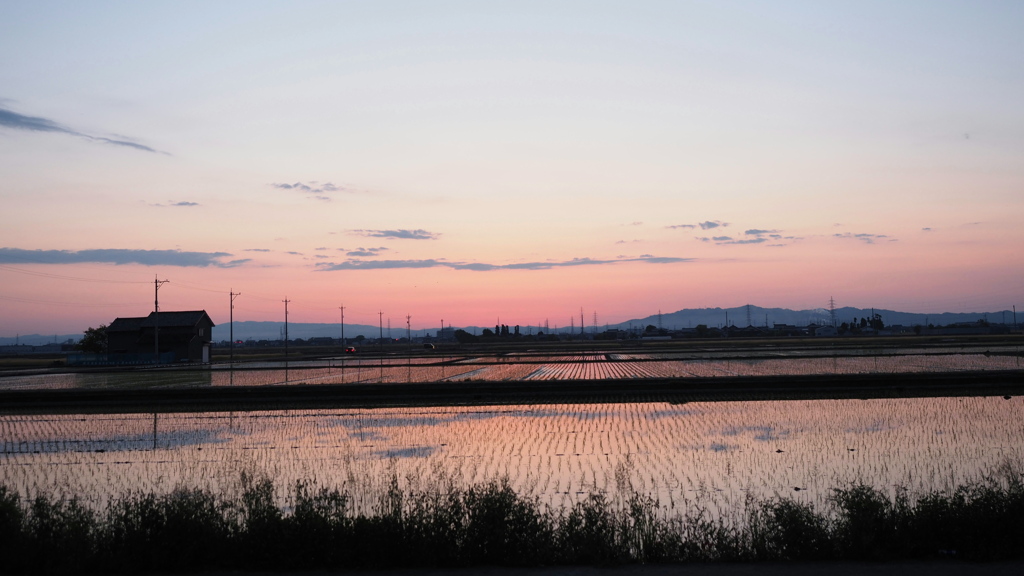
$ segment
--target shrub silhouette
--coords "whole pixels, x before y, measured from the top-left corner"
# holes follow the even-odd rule
[[[1024,486],[1017,468],[1007,467],[988,478],[945,492],[930,492],[911,499],[903,489],[891,496],[863,483],[835,489],[825,510],[788,498],[746,499],[743,514],[726,521],[693,502],[679,515],[670,516],[654,499],[623,486],[615,498],[593,493],[568,509],[552,510],[535,499],[519,496],[505,479],[460,488],[453,483],[421,491],[402,490],[395,475],[389,478],[377,505],[367,513],[354,510],[348,493],[300,481],[290,489],[287,508],[280,506],[272,479],[247,473],[241,476],[238,490],[229,496],[201,490],[178,490],[163,495],[132,493],[116,498],[99,513],[76,500],[41,495],[26,501],[7,487],[0,486],[0,550],[5,553],[0,573],[136,572],[226,570],[342,570],[356,568],[506,566],[706,561],[823,561],[849,559],[891,560],[942,558],[1001,560],[1024,559]]]

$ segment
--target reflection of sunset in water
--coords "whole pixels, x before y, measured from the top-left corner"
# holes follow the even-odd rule
[[[236,370],[224,365],[209,369],[194,369],[101,373],[44,374],[0,378],[0,389],[113,388],[240,386],[258,386],[292,384],[328,384],[462,381],[567,380],[670,378],[805,375],[892,374],[1021,369],[1021,358],[1014,348],[1014,354],[961,353],[948,350],[901,349],[887,353],[870,354],[862,350],[844,351],[848,355],[822,356],[757,357],[778,354],[773,351],[733,358],[703,353],[670,353],[630,354],[606,353],[569,356],[502,356],[468,357],[331,359],[292,362],[286,371],[283,362],[246,363]]]
[[[143,415],[0,416],[0,481],[24,494],[47,491],[102,499],[128,490],[167,491],[179,485],[229,491],[244,469],[268,474],[282,493],[300,479],[349,489],[362,506],[372,506],[383,482],[393,473],[406,488],[426,488],[440,482],[473,483],[506,476],[517,490],[555,505],[572,503],[587,493],[627,487],[656,496],[667,509],[699,497],[726,509],[740,505],[746,495],[769,496],[780,494],[822,503],[831,489],[858,480],[885,490],[898,483],[913,489],[943,489],[973,478],[1007,459],[1024,459],[1024,422],[1020,398],[938,398],[701,403],[419,408]]]

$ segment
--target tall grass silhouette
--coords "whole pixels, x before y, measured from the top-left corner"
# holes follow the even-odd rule
[[[697,501],[673,510],[623,484],[614,494],[593,493],[570,507],[553,507],[517,493],[503,478],[460,488],[454,481],[423,490],[401,489],[397,477],[385,479],[387,487],[370,513],[356,511],[346,490],[301,481],[290,488],[287,506],[277,504],[273,479],[248,472],[242,473],[236,490],[217,495],[206,490],[180,488],[165,494],[127,493],[96,510],[79,500],[38,495],[29,500],[0,485],[0,573],[131,572],[222,570],[298,570],[358,568],[575,565],[706,561],[889,560],[950,558],[985,561],[1024,558],[1024,474],[1020,463],[1006,462],[979,479],[949,490],[912,494],[904,488],[891,493],[862,483],[834,488],[826,506],[820,508],[785,496],[762,499],[750,496],[730,516],[712,515]]]

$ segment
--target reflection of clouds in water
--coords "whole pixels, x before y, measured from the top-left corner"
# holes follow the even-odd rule
[[[502,410],[476,411],[460,414],[458,419],[463,420],[482,420],[501,416],[518,417],[544,417],[557,414],[555,411],[547,408],[541,408],[537,409],[512,409]]]
[[[577,422],[586,421],[603,420],[610,417],[621,416],[618,411],[607,413],[559,413],[551,411],[551,413],[541,415],[544,417],[574,417]]]
[[[731,427],[722,431],[722,435],[727,436],[737,436],[746,433],[754,433],[753,439],[760,441],[769,441],[778,440],[789,436],[790,431],[786,430],[781,431],[777,431],[774,426],[745,426],[741,427]]]
[[[883,420],[875,420],[873,423],[867,426],[855,427],[845,429],[845,432],[855,434],[876,433],[891,430],[895,430],[898,426],[894,426]]]
[[[698,415],[701,414],[697,411],[680,408],[670,408],[672,409],[657,410],[647,413],[647,417],[651,419],[669,418]]]
[[[431,455],[438,449],[428,446],[419,446],[406,448],[392,449],[377,451],[371,453],[375,456],[386,459],[395,458],[423,458]]]
[[[330,421],[327,425],[333,427],[343,427],[348,429],[367,428],[380,428],[423,427],[435,426],[453,421],[455,419],[436,416],[390,417],[364,416],[358,416],[350,418],[341,418]]]
[[[716,441],[709,444],[697,443],[699,444],[687,444],[678,446],[680,451],[685,451],[700,452],[709,451],[718,453],[738,450],[741,447],[737,444],[730,444]]]
[[[361,415],[356,415],[331,419],[325,422],[324,426],[328,428],[343,427],[350,430],[357,429],[416,427],[430,427],[464,421],[478,421],[501,417],[557,416],[561,414],[548,410],[539,410],[524,409],[520,410],[495,410],[466,412],[454,414],[431,414],[419,416]]]
[[[559,410],[548,408],[516,411],[511,415],[527,417],[548,418],[574,418],[578,421],[591,421],[611,418],[632,419],[635,415],[631,412],[622,408],[594,411],[580,411],[577,406],[571,409]],[[641,414],[644,418],[652,420],[698,415],[697,411],[679,407],[649,411],[645,411]]]
[[[338,428],[345,429],[347,437],[366,441],[387,441],[390,437],[382,431],[403,428],[413,429],[427,427],[434,427],[462,422],[482,421],[500,417],[521,417],[560,415],[547,409],[503,409],[501,410],[479,410],[448,414],[429,413],[420,415],[360,414],[338,417],[324,421],[321,429],[315,434],[320,437],[330,437],[335,435]]]
[[[368,441],[387,440],[387,436],[381,434],[373,430],[361,430],[357,431],[351,431],[347,437],[364,441]]]
[[[197,429],[197,430],[157,432],[155,439],[152,433],[127,434],[78,440],[74,439],[40,439],[24,443],[12,450],[3,451],[0,455],[8,455],[38,452],[51,454],[85,452],[126,452],[152,450],[155,443],[156,449],[174,449],[195,446],[222,444],[230,442],[231,438],[221,437],[223,430],[217,429]]]

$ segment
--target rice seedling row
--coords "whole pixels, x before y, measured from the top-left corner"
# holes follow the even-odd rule
[[[925,373],[930,372],[1021,369],[1021,357],[1014,355],[956,353],[937,355],[892,355],[740,359],[723,358],[678,360],[658,359],[661,355],[586,354],[554,356],[542,363],[534,362],[497,361],[493,358],[475,358],[470,361],[446,363],[436,359],[416,359],[415,364],[398,359],[358,359],[338,364],[289,366],[287,371],[282,363],[269,364],[273,369],[236,369],[148,370],[108,373],[47,374],[0,378],[0,390],[75,388],[134,388],[157,387],[246,386],[301,383],[418,382],[470,379],[502,381],[519,380],[670,378],[733,376],[758,376]]]
[[[572,504],[589,493],[611,492],[623,486],[651,495],[670,508],[699,498],[718,514],[727,514],[750,493],[759,496],[790,495],[808,502],[823,503],[830,489],[856,480],[882,487],[900,483],[915,489],[944,489],[971,478],[1002,461],[1024,459],[1024,422],[1021,399],[983,398],[857,400],[670,404],[606,404],[535,407],[443,408],[190,414],[0,417],[0,482],[28,493],[112,494],[131,489],[168,491],[180,486],[228,488],[242,470],[265,472],[284,489],[302,479],[357,489],[360,505],[371,507],[385,488],[375,483],[394,474],[406,485],[444,481],[467,485],[506,476],[517,492],[555,505]]]

